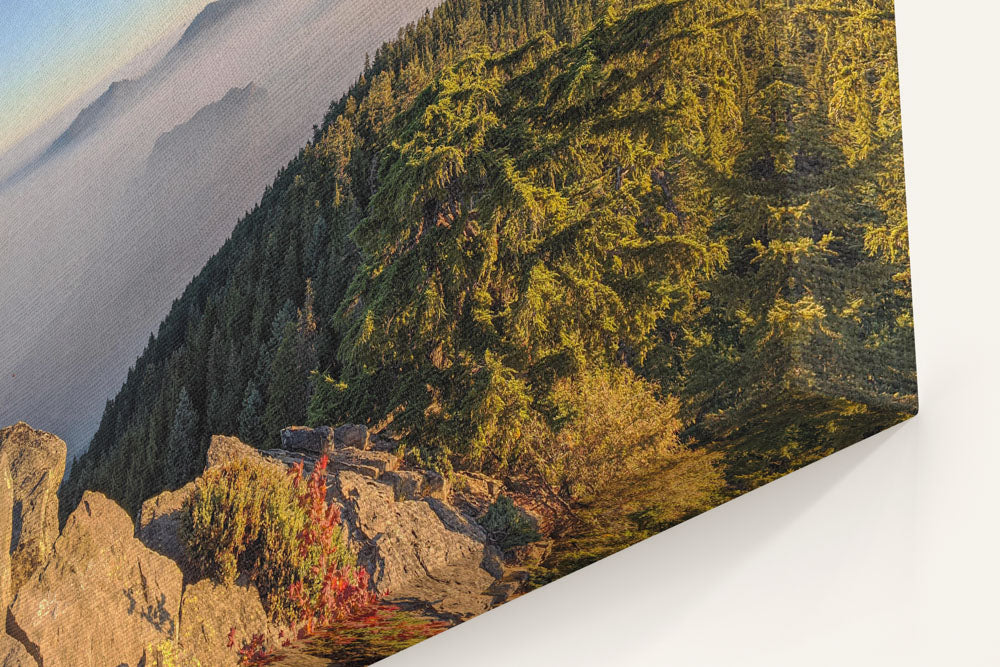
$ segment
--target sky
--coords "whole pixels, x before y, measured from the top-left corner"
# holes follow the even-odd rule
[[[208,0],[0,0],[0,152],[8,148],[40,125],[46,120],[177,28],[187,23],[207,4]]]

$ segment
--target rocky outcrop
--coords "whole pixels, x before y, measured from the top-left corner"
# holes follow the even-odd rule
[[[344,507],[343,518],[358,554],[358,563],[367,567],[378,592],[398,602],[425,605],[439,615],[457,620],[463,620],[488,610],[497,601],[489,589],[503,574],[497,552],[477,525],[443,502],[434,498],[397,501],[393,487],[349,470],[341,470],[330,474],[331,495]]]
[[[354,448],[340,448],[331,453],[329,465],[331,470],[347,470],[357,472],[376,480],[384,473],[397,470],[400,464],[398,457],[385,452],[375,451],[366,451]]]
[[[334,428],[327,426],[322,426],[315,428],[300,426],[292,426],[281,431],[281,448],[287,451],[304,452],[316,454],[329,454],[339,448],[352,448],[366,451],[371,445],[371,437],[367,428],[363,425],[345,424]]]
[[[175,637],[179,619],[182,579],[181,572],[171,560],[147,548],[135,537],[132,521],[124,510],[101,494],[88,491],[68,519],[62,534],[55,542],[47,560],[21,587],[8,616],[8,633],[21,642],[42,667],[68,665],[139,665],[146,647]]]
[[[418,500],[426,498],[433,498],[448,502],[451,490],[451,484],[446,478],[437,472],[424,470],[419,471],[413,470],[385,472],[380,479],[394,488],[396,500]]]
[[[237,667],[240,659],[235,649],[249,643],[254,635],[268,633],[268,620],[256,588],[252,586],[216,584],[207,578],[185,588],[181,603],[179,642],[184,652],[196,657],[201,664],[223,667]],[[228,646],[230,635],[234,643],[233,649]]]
[[[344,424],[334,429],[334,444],[335,448],[341,448],[345,447],[364,450],[369,449],[371,444],[369,431],[364,425]]]
[[[211,438],[210,445],[206,457],[206,470],[233,461],[246,459],[256,461],[264,461],[265,459],[257,449],[245,444],[236,437],[216,435]]]
[[[455,473],[452,493],[452,501],[464,514],[477,517],[484,515],[491,503],[495,502],[504,489],[503,482],[479,473]]]
[[[160,554],[173,560],[180,568],[186,582],[195,581],[199,576],[197,569],[189,560],[181,539],[182,513],[184,505],[195,491],[195,483],[191,482],[176,491],[166,491],[144,502],[139,515],[138,522],[137,536],[144,545]]]
[[[448,620],[463,620],[488,610],[511,592],[501,584],[505,574],[500,553],[472,517],[479,514],[459,511],[452,501],[475,495],[486,506],[501,492],[502,484],[484,476],[471,476],[463,485],[464,492],[456,498],[448,479],[431,470],[404,469],[402,460],[392,452],[398,448],[381,437],[368,434],[365,428],[364,436],[371,449],[343,446],[324,452],[328,457],[328,500],[340,505],[350,548],[357,556],[358,564],[366,567],[377,591],[395,603],[423,609]],[[321,454],[314,451],[269,450],[260,455],[288,466],[302,463],[306,474],[310,474]],[[343,429],[361,434],[360,426],[334,428],[335,434]]]
[[[201,578],[201,574],[188,558],[181,539],[182,513],[184,505],[194,492],[197,480],[174,491],[166,491],[144,502],[140,511],[137,524],[137,537],[149,548],[173,560],[180,568],[187,583],[194,582]],[[258,450],[231,436],[213,436],[207,454],[206,470],[237,460],[250,460],[278,465],[282,465],[280,461],[265,456]]]
[[[24,645],[8,635],[4,634],[0,634],[0,667],[38,667],[38,663],[28,652]]]
[[[65,470],[66,444],[56,436],[33,429],[23,422],[0,430],[0,453],[7,456],[13,491],[13,506],[11,530],[11,566],[12,588],[15,592],[44,560],[59,532],[57,491]]]
[[[39,552],[39,566],[27,577],[9,608],[6,636],[0,638],[0,665],[169,665],[179,656],[207,665],[238,665],[238,655],[228,640],[238,647],[260,635],[275,640],[257,590],[244,582],[225,586],[205,578],[188,559],[181,535],[184,507],[200,483],[196,480],[177,490],[162,493],[144,502],[135,526],[121,507],[100,494],[87,491],[53,544]],[[330,440],[348,443],[322,452],[274,450],[263,453],[231,437],[215,436],[208,451],[206,470],[237,460],[251,460],[284,468],[301,462],[309,475],[322,455],[328,455],[328,500],[340,505],[349,546],[372,576],[373,587],[390,602],[458,622],[484,612],[513,593],[496,548],[472,517],[477,514],[457,510],[451,483],[436,471],[409,469],[387,448],[367,448],[375,441],[364,427],[348,426],[330,430]],[[6,582],[4,535],[28,544],[41,544],[37,522],[48,528],[49,511],[55,528],[54,488],[48,505],[48,475],[62,474],[61,466],[44,466],[45,454],[56,439],[22,425],[4,430],[4,447],[0,449],[0,604],[10,601],[15,592]],[[459,498],[477,492],[494,495],[492,480],[464,481]],[[29,499],[27,511],[18,502],[18,498]],[[32,489],[25,488],[25,479],[36,481]]]
[[[335,448],[334,439],[334,430],[326,425],[315,429],[301,426],[293,426],[281,430],[281,447],[286,450],[308,452],[318,454],[329,453]]]
[[[387,452],[377,451],[368,451],[351,448],[343,448],[326,453],[328,460],[328,469],[332,472],[343,470],[347,470],[361,474],[372,479],[379,479],[383,474],[398,470],[400,463],[399,458]],[[294,465],[300,462],[304,464],[304,473],[309,474],[320,455],[309,453],[280,450],[268,450],[260,454],[264,460],[281,463],[286,466]]]
[[[12,601],[13,594],[10,551],[12,536],[14,501],[14,491],[7,453],[0,451],[0,610],[6,610]]]

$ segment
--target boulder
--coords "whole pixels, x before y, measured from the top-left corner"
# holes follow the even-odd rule
[[[379,451],[367,451],[354,448],[343,448],[333,451],[330,455],[329,467],[331,471],[347,470],[357,472],[373,479],[377,479],[384,473],[397,470],[399,466],[399,459],[395,455]]]
[[[400,446],[400,442],[384,435],[385,434],[370,434],[369,439],[369,449],[370,449],[392,453],[398,452]]]
[[[456,620],[463,620],[488,610],[496,601],[489,589],[502,574],[496,550],[487,544],[487,538],[479,527],[437,499],[396,501],[393,487],[349,470],[342,470],[330,476],[331,493],[344,506],[343,518],[360,564],[367,568],[379,593],[403,604],[420,603],[440,615]]]
[[[396,500],[418,500],[429,497],[438,499],[447,502],[450,495],[451,485],[445,477],[436,472],[423,470],[419,471],[397,471],[386,472],[381,478],[382,481],[392,486],[394,490]]]
[[[369,449],[371,445],[369,432],[366,426],[362,425],[349,424],[345,424],[334,429],[334,444],[335,448],[347,447],[365,450]]]
[[[6,611],[13,599],[10,550],[12,534],[14,503],[14,491],[7,453],[0,451],[0,610]]]
[[[216,435],[211,438],[209,449],[206,456],[206,470],[230,462],[244,459],[258,461],[266,460],[257,449],[244,443],[236,437]]]
[[[457,484],[465,492],[477,496],[481,496],[490,500],[490,502],[494,501],[504,489],[503,483],[499,480],[487,476],[481,473],[472,472],[455,474]]]
[[[183,521],[183,506],[195,491],[195,482],[191,482],[176,491],[166,491],[144,502],[139,514],[137,536],[145,546],[174,561],[180,568],[186,582],[190,582],[199,578],[199,573],[195,565],[189,560],[181,538],[181,529]]]
[[[301,426],[293,426],[281,430],[281,445],[283,450],[300,451],[322,454],[332,452],[335,446],[334,442],[335,438],[333,429],[327,426],[312,428]]]
[[[24,645],[8,635],[4,634],[0,634],[0,667],[38,667],[38,663],[28,652]]]
[[[462,511],[472,516],[481,516],[488,508],[504,491],[504,484],[500,481],[479,473],[473,472],[469,473],[455,473],[452,494],[452,502]]]
[[[196,658],[201,664],[225,667],[237,667],[240,663],[237,649],[249,642],[255,634],[267,636],[269,631],[268,620],[256,587],[236,584],[229,585],[217,584],[207,578],[186,587],[181,602],[179,641],[184,653]],[[234,647],[228,647],[230,634],[233,630]]]
[[[149,549],[133,536],[134,527],[128,513],[101,494],[88,491],[66,522],[63,533],[55,542],[47,560],[21,587],[8,615],[8,630],[43,667],[61,665],[139,665],[147,647],[175,638],[180,610],[182,574],[171,560]]]
[[[57,491],[65,470],[66,444],[56,436],[35,429],[22,422],[0,431],[0,453],[7,456],[13,489],[13,506],[11,534],[11,566],[12,588],[15,592],[44,560],[59,532]]]

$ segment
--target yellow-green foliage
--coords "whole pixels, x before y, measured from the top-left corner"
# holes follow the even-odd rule
[[[184,539],[191,557],[206,573],[222,582],[231,583],[244,573],[258,588],[273,619],[288,620],[291,610],[288,592],[293,583],[300,581],[310,582],[316,575],[314,568],[320,555],[318,548],[303,548],[301,536],[309,518],[306,509],[300,506],[296,491],[289,476],[281,469],[272,465],[241,460],[208,470],[198,483],[195,491],[185,507]],[[338,530],[335,536],[335,559],[342,565],[353,564],[353,559],[344,545],[342,533]]]
[[[203,667],[202,663],[196,658],[192,657],[179,646],[175,640],[164,640],[158,643],[148,645],[146,649],[146,667]]]
[[[609,501],[614,502],[621,487],[634,485],[635,480],[691,457],[704,458],[681,444],[677,435],[681,425],[678,416],[678,402],[673,398],[658,398],[654,385],[625,368],[612,371],[590,372],[556,382],[550,397],[553,414],[553,426],[542,426],[528,436],[537,442],[532,448],[540,463],[541,472],[551,486],[567,499],[585,503],[599,502],[611,493]]]
[[[554,424],[530,435],[538,441],[534,448],[542,462],[542,473],[552,487],[573,506],[577,518],[583,521],[559,541],[546,567],[535,573],[536,585],[569,573],[727,500],[727,488],[720,454],[688,446],[679,439],[678,401],[657,396],[654,385],[627,370],[592,372],[556,384],[550,398],[555,412]]]
[[[100,489],[135,512],[148,496],[197,475],[211,433],[238,432],[257,447],[276,442],[278,428],[307,418],[314,423],[388,424],[427,465],[484,470],[499,475],[534,465],[567,501],[596,505],[637,488],[636,475],[652,471],[653,505],[680,495],[665,484],[664,466],[690,467],[692,480],[706,480],[713,469],[705,454],[679,446],[677,412],[684,423],[683,439],[724,455],[730,493],[753,488],[916,411],[916,386],[894,26],[891,0],[448,0],[380,50],[355,86],[334,105],[315,134],[179,300],[107,411],[92,444],[63,485],[60,507],[75,508],[84,489]],[[704,506],[701,481],[682,504],[641,521],[662,524]],[[648,380],[616,405],[626,417],[613,419],[602,397],[626,392],[630,373]],[[593,393],[591,416],[565,418],[585,401],[575,393]]]

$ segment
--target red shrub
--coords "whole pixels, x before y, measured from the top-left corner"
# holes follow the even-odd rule
[[[328,625],[334,622],[374,615],[379,600],[375,592],[369,589],[370,579],[365,568],[344,565],[341,543],[337,538],[340,529],[341,517],[339,508],[326,502],[327,489],[326,478],[328,458],[324,455],[317,463],[307,480],[304,476],[302,463],[295,465],[290,472],[300,505],[306,512],[309,518],[299,536],[301,555],[315,563],[310,576],[296,581],[290,586],[288,594],[295,610],[297,623],[309,635],[317,625]]]

